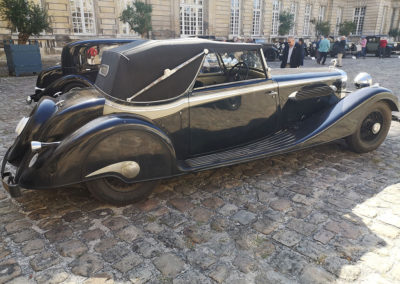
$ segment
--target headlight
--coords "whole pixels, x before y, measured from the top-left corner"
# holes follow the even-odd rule
[[[16,134],[19,136],[25,127],[29,119],[29,117],[23,117],[18,123],[15,130]]]
[[[394,47],[397,47],[398,44],[396,43],[394,43]]]

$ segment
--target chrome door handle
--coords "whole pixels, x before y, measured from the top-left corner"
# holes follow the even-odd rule
[[[266,93],[266,94],[274,96],[279,94],[275,91],[269,91],[267,92]]]

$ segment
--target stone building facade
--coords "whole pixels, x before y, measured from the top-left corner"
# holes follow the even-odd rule
[[[357,25],[356,35],[381,34],[387,34],[390,28],[399,28],[400,12],[400,0],[243,0],[145,0],[153,6],[152,20],[153,30],[151,34],[152,38],[171,38],[192,36],[209,35],[225,39],[231,39],[237,37],[263,39],[270,42],[278,37],[279,15],[280,11],[288,11],[294,15],[295,25],[289,33],[298,37],[315,38],[314,21],[330,21],[332,35],[338,35],[338,25],[344,21],[355,21]],[[133,37],[137,36],[124,24],[118,18],[122,11],[132,0],[32,0],[39,3],[48,11],[53,29],[52,33],[44,33],[38,38],[45,47],[60,46],[64,41],[80,39],[111,37]],[[7,29],[7,23],[0,21],[0,36],[4,39],[17,36]]]

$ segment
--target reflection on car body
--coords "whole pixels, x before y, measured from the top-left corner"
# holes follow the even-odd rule
[[[216,42],[199,39],[178,39],[173,40],[145,41],[140,40],[104,52],[98,77],[93,88],[73,90],[65,94],[61,104],[55,99],[42,98],[27,119],[22,119],[17,128],[17,138],[4,157],[1,172],[4,185],[14,197],[21,194],[20,188],[38,189],[53,188],[83,182],[96,198],[110,202],[122,204],[138,200],[150,193],[160,179],[197,171],[225,166],[306,148],[345,137],[352,149],[360,153],[375,150],[385,139],[391,123],[391,112],[399,109],[397,98],[387,89],[371,85],[371,80],[366,74],[358,77],[359,90],[349,94],[346,90],[347,74],[337,68],[293,69],[269,70],[260,45]],[[16,168],[15,172],[5,172],[7,162]]]

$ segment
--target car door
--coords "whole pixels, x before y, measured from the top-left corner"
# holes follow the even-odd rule
[[[210,54],[205,58],[204,65],[196,80],[195,86],[189,97],[190,119],[190,154],[194,156],[230,148],[251,142],[267,136],[276,131],[277,119],[277,84],[271,80],[267,79],[259,51],[255,51],[251,55],[242,52],[237,54],[221,54],[217,56]],[[248,76],[232,80],[229,73],[232,67],[243,61],[249,68]],[[217,64],[215,58],[219,58]]]

